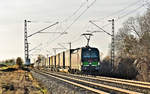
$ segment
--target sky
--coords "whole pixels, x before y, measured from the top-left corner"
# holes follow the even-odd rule
[[[31,21],[31,23],[27,23],[28,35],[29,35],[57,22],[60,23],[44,31],[45,32],[56,32],[58,33],[45,33],[47,34],[40,33],[33,36],[28,39],[30,44],[29,45],[29,49],[36,48],[35,50],[30,51],[30,58],[36,58],[38,54],[49,55],[54,55],[53,48],[62,48],[58,43],[62,45],[68,49],[69,47],[68,42],[72,42],[72,48],[82,47],[86,45],[86,39],[80,35],[88,31],[100,31],[98,28],[88,22],[91,20],[108,32],[111,33],[111,23],[107,21],[112,18],[116,19],[115,24],[115,32],[118,32],[118,30],[122,25],[122,24],[127,18],[132,16],[141,15],[146,9],[145,2],[149,0],[112,0],[114,1],[106,0],[97,0],[94,2],[96,0],[0,0],[0,44],[1,42],[0,49],[0,60],[3,60],[11,58],[21,57],[24,59],[24,19]],[[91,36],[90,46],[98,48],[100,51],[102,56],[105,56],[109,54],[110,48],[111,37],[103,32],[95,33]],[[57,32],[63,32],[67,32],[67,34],[59,35],[61,34]],[[56,53],[63,51],[59,49]],[[110,24],[104,27],[102,27],[107,24]],[[141,8],[137,8],[141,6]]]

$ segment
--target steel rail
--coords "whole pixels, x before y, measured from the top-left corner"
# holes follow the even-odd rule
[[[146,85],[150,86],[150,83],[148,82],[137,81],[133,80],[129,80],[116,78],[104,77],[100,76],[96,76],[96,78],[105,79],[113,80],[118,81],[126,82],[138,84]]]
[[[86,76],[82,75],[72,74],[60,73],[59,71],[59,74],[65,75],[69,75],[73,77],[78,77],[83,78],[89,80],[87,79],[92,80],[95,82],[96,81],[100,81],[100,83],[105,83],[106,85],[117,86],[119,88],[127,89],[133,91],[145,93],[148,94],[146,93],[150,93],[150,88],[149,83],[146,82],[136,81],[131,80],[133,81],[121,79],[115,78],[104,77],[100,78],[102,76],[96,76],[94,77],[90,75],[87,76],[86,74]]]
[[[115,78],[103,77],[97,76],[94,78],[95,77],[84,76],[85,78],[89,78],[90,79],[104,81],[116,83],[129,85],[139,87],[150,89],[150,83],[146,82],[137,81],[129,80],[121,79]],[[79,75],[69,74],[73,76],[84,77],[80,75]]]
[[[123,93],[132,94],[143,94],[138,92],[128,90],[115,87],[106,85],[93,82],[91,82],[79,79],[69,77],[58,74],[54,73],[51,73],[43,71],[45,73],[57,76],[69,79],[81,82],[86,83],[100,87],[104,88],[115,91]]]
[[[79,87],[83,88],[96,93],[101,94],[109,94],[109,93],[96,89],[90,87],[84,86],[84,85],[73,82],[67,80],[62,78],[56,77],[52,75],[46,73],[40,72],[38,70],[38,73],[46,75],[54,78],[65,82]],[[36,72],[37,72],[37,71],[36,70]]]

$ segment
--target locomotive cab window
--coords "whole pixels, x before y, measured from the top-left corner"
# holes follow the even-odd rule
[[[89,49],[91,50],[87,49],[83,49],[82,52],[82,62],[87,61],[91,61],[89,60],[95,61],[99,61],[99,54],[98,50],[94,49]]]

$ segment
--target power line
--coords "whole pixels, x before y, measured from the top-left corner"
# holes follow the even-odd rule
[[[73,13],[73,14],[69,16],[69,17],[62,21],[62,22],[66,21],[75,15],[76,15],[76,13],[86,4],[84,3],[80,5],[78,9],[74,12]]]
[[[118,18],[115,19],[115,21],[118,21],[126,16],[127,16],[135,12],[145,6],[143,5],[140,6],[133,10],[127,13],[122,16],[119,17],[118,15]],[[112,23],[110,23],[103,25],[102,28],[103,28],[111,24]]]
[[[122,16],[118,18],[118,20],[124,18],[126,16],[135,12],[145,6],[143,5],[140,6],[133,10]]]
[[[91,7],[96,1],[97,0],[95,0],[82,12],[70,25],[62,32],[66,32],[78,19]]]
[[[95,0],[82,12],[70,25],[62,32],[67,32],[67,30],[80,18],[92,5],[97,1]],[[53,39],[51,43],[55,41],[61,37],[62,35],[61,33],[59,36],[54,39]]]
[[[77,9],[72,13],[73,14],[69,16],[60,22],[61,23],[62,23],[66,22],[79,12],[82,7],[85,6],[86,3],[81,3],[81,4],[78,9]],[[63,31],[63,30],[62,29],[62,31]]]
[[[131,11],[120,17],[118,17],[115,19],[116,22],[121,19],[128,15],[133,13],[137,11],[139,9],[143,7],[145,5],[142,5],[140,6],[132,11]],[[122,9],[112,14],[113,15],[118,14],[127,9],[130,7],[132,7],[132,6],[137,4],[142,0],[138,0],[138,1],[133,3]],[[106,27],[112,23],[109,23],[104,25],[103,24],[102,28]],[[100,19],[104,19],[111,16],[109,15],[103,18]],[[94,22],[98,20],[92,20]],[[120,16],[122,14],[118,15]],[[147,0],[147,1],[148,1],[149,0]]]
[[[70,16],[61,22],[63,22],[67,20],[76,14],[85,4],[84,2],[83,4],[81,4],[79,8]],[[82,14],[78,17],[77,18],[69,27],[71,27],[71,25],[74,25],[72,24],[80,18],[80,16],[83,16],[81,15],[85,13],[80,13]],[[57,37],[59,37],[63,34],[61,34]],[[95,2],[97,0],[93,1]],[[91,7],[93,5],[92,3]],[[89,7],[88,6],[88,8],[89,8]],[[86,10],[87,10],[87,9],[86,8]],[[85,10],[85,12],[86,12],[86,11]],[[64,32],[65,32],[65,31],[64,30]],[[56,39],[57,39],[57,38],[56,37]],[[55,39],[54,38],[54,40],[55,40]],[[48,43],[48,42],[47,41],[47,43]]]
[[[68,30],[81,16],[87,11],[89,7],[87,7],[87,9],[82,12],[69,26],[64,30],[64,32]],[[68,21],[69,17],[71,17],[75,15],[82,7],[82,4],[79,8],[79,9],[76,10],[73,14],[73,15],[68,17],[68,19],[67,19]],[[60,34],[57,38],[52,41],[52,42],[56,40],[63,35]],[[124,15],[123,16],[123,17],[129,15],[131,12],[130,12]],[[123,11],[120,10],[120,12],[118,10],[118,13],[117,12],[115,13],[113,14],[117,14],[116,13],[118,14],[119,13]],[[137,3],[136,1],[135,3],[131,4],[133,5]],[[127,8],[127,7],[123,9],[122,10],[128,9]],[[122,18],[122,16],[118,19],[116,20],[118,20]],[[136,8],[134,11],[137,9],[141,9],[140,8]],[[107,25],[103,25],[106,26],[110,24],[105,24]],[[75,41],[77,40],[73,41],[73,42],[77,42]],[[137,1],[139,2],[141,0]],[[80,39],[79,37],[78,41]],[[97,0],[95,0],[95,1],[96,1]],[[131,5],[130,4],[130,6],[131,6]],[[133,13],[133,10],[132,12]]]
[[[104,19],[110,17],[110,16],[118,14],[122,12],[130,7],[132,7],[142,1],[140,0],[138,0],[138,1],[131,4],[120,10],[109,15],[105,17],[99,19]],[[91,20],[94,22],[99,21],[97,20]]]

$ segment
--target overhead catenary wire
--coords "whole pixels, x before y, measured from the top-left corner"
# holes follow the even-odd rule
[[[122,16],[120,14],[120,17],[118,17],[118,20],[123,18],[128,15],[132,13],[130,12],[126,13],[126,14]],[[72,25],[73,24],[76,22],[74,19],[73,23],[70,24],[64,31],[66,30],[67,31]],[[60,33],[59,37],[56,38],[56,40],[60,37],[61,36],[62,36]],[[134,10],[139,9],[141,8],[137,8]],[[55,41],[55,38],[54,40],[51,42]],[[132,14],[134,12],[133,10]],[[137,1],[139,2],[140,0]],[[128,8],[123,8],[126,9]],[[78,20],[77,17],[76,19]],[[120,9],[120,11],[121,11],[121,10]],[[74,14],[74,13],[73,12],[73,14]],[[76,13],[75,12],[75,14],[76,14]],[[84,14],[84,13],[83,12],[83,14]],[[82,15],[81,14],[81,16],[82,16]],[[80,16],[79,17],[80,19]],[[117,19],[116,18],[116,20],[117,20]],[[106,26],[107,26],[107,25],[106,24]],[[76,42],[76,41],[75,40],[75,42]]]
[[[60,24],[65,23],[74,16],[83,8],[81,7],[84,7],[86,3],[84,2],[85,3],[81,3],[81,6],[80,4],[79,8],[76,9],[72,14],[73,15],[68,16],[68,17],[61,21],[60,20]],[[62,29],[62,31],[63,31],[63,30]]]
[[[28,51],[30,52],[38,48],[43,44],[41,42],[39,45],[35,47]]]
[[[129,8],[134,6],[135,5],[136,5],[142,1],[140,0],[137,1],[129,5],[122,9],[120,9],[120,10],[113,13],[104,17],[97,20],[92,20],[90,21],[97,22],[101,19],[101,20],[112,16],[120,13],[126,10],[126,9],[130,9]]]
[[[70,25],[62,32],[66,32],[78,19],[91,7],[96,1],[97,0],[95,0],[82,12]]]
[[[119,15],[116,19],[115,17],[115,21],[118,21],[127,16],[134,13],[135,12],[145,6],[143,5],[142,5],[138,7],[133,10],[126,13],[127,14]],[[109,23],[104,25],[103,24],[102,28],[107,27],[109,25],[111,25],[111,23]],[[92,21],[93,21],[93,20],[92,19]]]
[[[130,14],[137,11],[139,9],[143,7],[143,5],[137,8],[132,11],[129,12],[122,16],[117,18],[118,19],[114,19],[117,21]],[[71,25],[70,23],[70,26],[64,30],[64,32],[68,30],[72,25],[75,21],[76,23],[76,21],[75,19]],[[139,3],[140,0],[136,1],[138,2],[133,3],[127,7],[137,4],[138,3]],[[76,42],[80,40],[80,38],[77,39],[73,41],[72,42],[72,43]],[[101,27],[103,28],[111,24],[109,23],[103,26]],[[128,9],[126,8],[128,7],[124,8],[119,11],[118,12],[118,13],[126,9]],[[55,38],[57,39],[62,36],[60,34],[59,37]],[[80,18],[80,16],[78,16],[76,19],[78,20],[78,17]],[[117,13],[116,11],[114,14]],[[87,10],[89,8],[88,6]],[[83,13],[84,15],[84,10]],[[82,17],[82,12],[81,15]],[[86,13],[86,10],[85,11]],[[55,41],[55,40],[54,39],[54,41]]]
[[[65,22],[66,21],[78,13],[81,8],[86,4],[84,3],[82,3],[77,10],[76,9],[74,13],[73,11],[73,14],[68,17],[64,20],[61,22]]]
[[[77,10],[75,10],[75,13],[74,11],[72,15],[68,17],[64,20],[61,22],[59,22],[59,24],[66,21],[73,16],[77,14],[77,12],[86,4],[84,3],[83,2]],[[47,28],[44,28],[44,30],[47,29],[49,27],[45,27]],[[41,30],[39,31],[40,33],[41,31]],[[30,37],[30,36],[29,35],[29,37]],[[48,42],[47,41],[47,43],[48,43]],[[42,30],[42,31],[43,31],[43,30]]]
[[[118,20],[124,18],[124,17],[129,15],[130,14],[134,13],[135,12],[145,6],[143,5],[140,6],[133,10],[129,12],[122,16],[118,17]]]
[[[97,1],[95,0],[82,12],[77,18],[76,16],[76,18],[64,31],[61,33],[66,32],[67,32],[67,30],[80,18],[92,5],[93,7],[93,4]],[[57,37],[55,38],[50,42],[52,43],[60,38],[63,34],[61,34]]]

